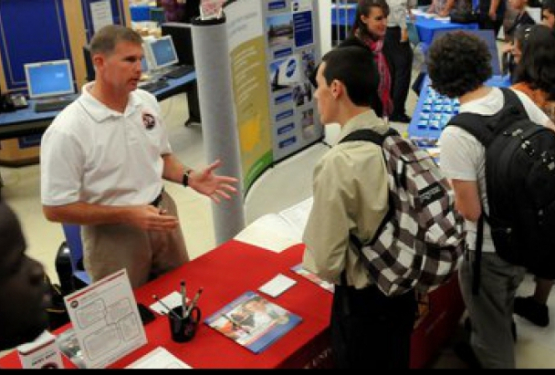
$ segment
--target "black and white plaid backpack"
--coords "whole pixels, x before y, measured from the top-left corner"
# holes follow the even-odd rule
[[[448,182],[442,175],[439,168],[430,155],[399,135],[393,128],[383,136],[369,129],[361,129],[350,134],[340,141],[369,141],[381,146],[386,163],[389,180],[389,210],[373,239],[365,244],[351,234],[351,240],[355,245],[369,272],[370,276],[384,294],[394,296],[413,290],[424,293],[429,292],[447,281],[456,271],[461,261],[465,242],[462,216],[454,209],[454,194]]]

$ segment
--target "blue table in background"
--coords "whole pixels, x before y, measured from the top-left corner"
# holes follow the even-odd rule
[[[479,28],[477,23],[462,24],[458,23],[453,23],[449,21],[440,21],[435,19],[429,18],[422,16],[416,16],[415,22],[418,32],[421,44],[422,42],[429,46],[433,40],[435,32],[439,30],[458,30],[462,29],[471,30],[476,30]]]
[[[417,29],[420,40],[420,42],[426,44],[426,48],[432,42],[435,32],[439,30],[455,30],[459,29],[476,30],[479,28],[477,23],[463,24],[457,23],[453,23],[449,21],[442,21],[422,16],[416,16],[414,22]],[[357,4],[345,4],[338,7],[337,4],[332,4],[332,29],[337,27],[350,29],[354,21],[355,17]]]
[[[140,4],[138,5],[130,5],[129,9],[130,9],[131,20],[135,22],[145,21],[149,21],[150,19],[150,9],[154,8],[154,6],[148,5]]]
[[[442,131],[452,116],[458,114],[459,110],[459,104],[457,99],[451,99],[439,94],[430,87],[430,81],[427,75],[423,82],[422,89],[411,121],[408,127],[408,135],[411,140],[421,147],[435,147]],[[510,80],[508,76],[498,76],[491,77],[486,83],[487,86],[504,87],[510,86]]]

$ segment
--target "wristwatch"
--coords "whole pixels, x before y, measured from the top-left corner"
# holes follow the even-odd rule
[[[182,184],[185,188],[186,187],[189,185],[189,178],[190,174],[192,171],[192,169],[189,169],[185,171],[182,178]]]

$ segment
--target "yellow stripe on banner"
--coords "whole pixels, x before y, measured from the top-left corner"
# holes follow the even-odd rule
[[[71,53],[77,88],[79,91],[86,81],[86,69],[83,52],[83,46],[87,44],[86,37],[85,26],[81,1],[69,0],[63,0],[63,4],[66,22],[67,31],[70,43]]]
[[[120,15],[125,13],[125,26],[130,27],[131,27],[131,16],[129,0],[120,0]]]

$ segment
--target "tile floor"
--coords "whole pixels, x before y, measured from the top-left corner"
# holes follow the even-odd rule
[[[41,211],[39,187],[39,164],[16,168],[0,167],[0,172],[6,184],[1,193],[19,215],[28,243],[28,254],[42,261],[53,281],[57,280],[54,263],[57,250],[64,239],[61,226],[47,221]],[[318,143],[304,151],[278,164],[269,170],[255,183],[245,201],[245,209],[247,224],[266,213],[279,211],[310,196],[311,190],[312,171],[315,164],[329,147],[324,143]],[[178,185],[167,183],[167,189],[177,202],[181,222],[191,257],[194,258],[212,249],[215,245],[211,205],[208,199]],[[171,142],[178,157],[189,165],[198,167],[206,164],[203,151],[201,126],[195,125],[185,128],[184,123],[188,116],[184,94],[166,100],[161,103],[162,111],[171,135]],[[517,368],[555,368],[555,323],[546,328],[538,328],[516,316],[518,330],[517,355]],[[466,368],[465,364],[458,359],[453,352],[450,342],[440,352],[436,360],[429,366],[433,368]],[[338,125],[327,125],[325,142],[332,145],[337,139]],[[533,281],[528,278],[521,288],[521,294],[527,295],[533,288]],[[407,108],[410,114],[414,109],[416,97],[411,91]],[[550,299],[551,320],[555,322],[555,297]],[[394,124],[400,130],[406,130],[406,125]],[[295,176],[295,184],[291,184],[290,176]]]

